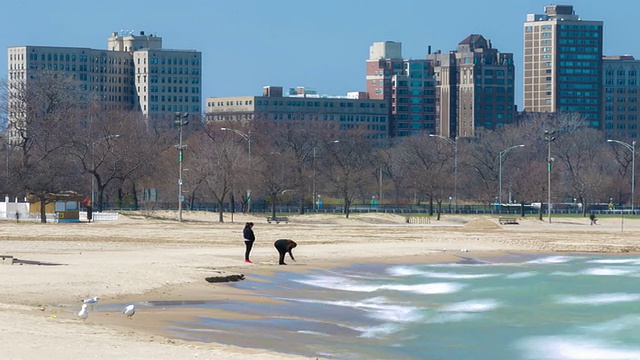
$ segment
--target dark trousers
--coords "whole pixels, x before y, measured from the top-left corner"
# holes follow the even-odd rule
[[[245,251],[245,260],[249,260],[249,256],[253,245],[254,241],[245,241],[246,250]]]
[[[285,265],[284,259],[286,254],[288,250],[287,249],[288,242],[280,240],[279,240],[274,243],[274,245],[279,253],[279,264],[281,265]]]

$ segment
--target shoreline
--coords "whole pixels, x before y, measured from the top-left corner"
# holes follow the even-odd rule
[[[160,309],[141,308],[131,320],[114,311],[96,311],[84,322],[75,317],[82,299],[94,296],[102,297],[97,309],[115,304],[151,301],[172,301],[223,300],[257,302],[272,301],[222,283],[208,283],[203,278],[223,274],[243,273],[248,277],[265,277],[281,271],[302,272],[343,267],[355,264],[446,262],[465,257],[493,257],[510,253],[539,254],[587,253],[637,255],[640,219],[625,218],[626,231],[622,232],[616,219],[602,219],[596,227],[575,219],[559,220],[552,225],[524,218],[519,225],[498,226],[497,218],[462,216],[429,225],[406,225],[402,216],[383,214],[367,214],[349,219],[315,215],[290,217],[290,225],[270,225],[257,222],[261,217],[235,215],[235,223],[216,224],[211,221],[216,214],[196,214],[185,212],[186,223],[177,223],[172,219],[151,220],[126,216],[116,223],[66,224],[50,224],[2,223],[0,230],[0,253],[20,259],[60,265],[24,265],[0,266],[2,274],[0,298],[0,331],[13,346],[6,351],[9,358],[71,358],[83,353],[81,349],[74,350],[71,345],[79,341],[92,349],[97,358],[153,358],[157,360],[180,358],[240,359],[250,355],[259,355],[261,359],[301,359],[306,357],[215,343],[197,343],[174,339],[164,330],[166,324],[196,316],[192,311],[179,310],[172,314]],[[244,220],[256,222],[257,245],[252,253],[255,264],[243,264],[242,257],[241,229]],[[277,266],[277,254],[271,243],[278,238],[293,238],[300,245],[293,251],[298,261],[286,266]],[[211,310],[206,313],[219,317],[239,315]],[[468,248],[470,253],[459,253],[460,248]]]

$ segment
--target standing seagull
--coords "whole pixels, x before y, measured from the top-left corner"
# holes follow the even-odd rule
[[[85,304],[90,305],[90,307],[92,311],[94,310],[94,306],[98,303],[99,299],[99,297],[94,297],[86,299],[82,302]]]
[[[85,320],[88,318],[89,310],[88,312],[87,306],[88,306],[87,304],[83,304],[81,309],[77,316],[84,321]]]
[[[126,306],[122,312],[124,314],[129,318],[131,319],[131,318],[135,313],[135,307],[132,303],[131,305]]]

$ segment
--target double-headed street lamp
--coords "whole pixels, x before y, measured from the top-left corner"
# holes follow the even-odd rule
[[[247,141],[248,145],[249,164],[251,165],[252,161],[251,160],[251,142],[252,140],[251,135],[251,131],[248,131],[248,133],[245,133],[241,131],[232,128],[222,127],[221,130],[224,131],[231,131],[240,136],[245,140]],[[249,189],[247,191],[247,210],[250,214],[251,210],[251,190],[249,185]],[[251,179],[251,177],[248,178]]]
[[[447,141],[449,143],[454,147],[454,212],[458,213],[457,212],[458,208],[458,200],[457,191],[458,179],[457,181],[458,175],[458,140],[457,136],[454,141],[450,138],[440,135],[433,134],[429,134],[430,137],[437,137]]]
[[[635,149],[636,141],[634,140],[631,144],[616,140],[612,140],[610,139],[606,142],[613,143],[617,143],[627,148],[632,154],[632,164],[631,187],[631,213],[634,214],[635,212],[634,203],[635,181]]]
[[[502,199],[502,160],[504,155],[511,150],[517,148],[523,147],[526,145],[516,145],[507,148],[499,153],[499,188],[498,205],[501,213]]]
[[[175,112],[175,119],[174,123],[179,127],[179,145],[175,145],[179,153],[179,169],[178,192],[178,203],[179,221],[182,222],[182,205],[184,201],[184,197],[182,191],[183,181],[182,176],[183,152],[188,146],[182,144],[183,140],[183,127],[189,124],[187,119],[189,114],[185,112],[186,113]]]
[[[551,158],[551,142],[557,138],[552,134],[555,134],[555,130],[544,130],[544,138],[546,142],[547,140],[548,146],[547,166],[548,170],[548,200],[547,204],[548,212],[548,222],[551,223],[551,176],[552,164],[553,158]]]

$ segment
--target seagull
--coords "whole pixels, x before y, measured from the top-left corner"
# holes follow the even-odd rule
[[[91,310],[94,310],[94,304],[95,306],[98,302],[99,301],[99,297],[93,297],[83,300],[84,305],[85,304],[90,305]]]
[[[129,318],[131,318],[135,313],[135,307],[132,303],[131,305],[126,306],[122,312],[124,314]]]
[[[88,306],[87,304],[83,304],[81,309],[77,316],[84,321],[85,320],[88,318],[89,310],[88,312],[87,306]]]

